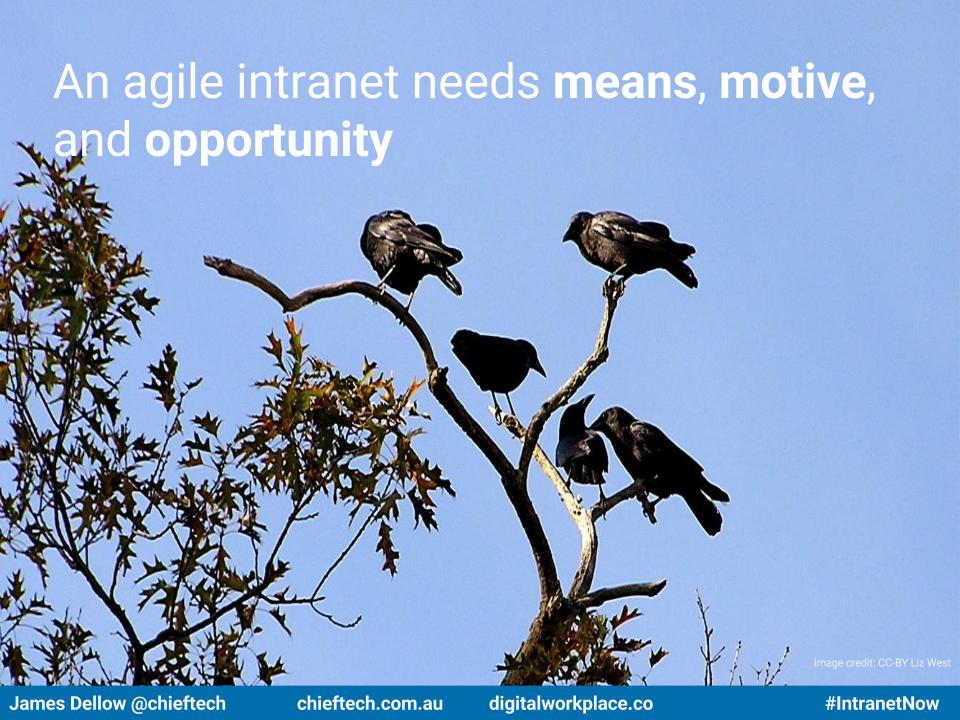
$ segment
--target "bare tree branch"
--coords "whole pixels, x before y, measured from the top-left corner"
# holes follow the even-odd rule
[[[611,510],[620,504],[628,500],[636,498],[644,492],[642,487],[639,483],[634,483],[607,497],[599,501],[589,509],[589,513],[594,521],[605,515]]]
[[[568,592],[568,598],[578,598],[590,589],[594,575],[598,550],[598,537],[594,519],[583,507],[557,469],[544,452],[538,443],[534,451],[534,458],[553,485],[578,529],[581,539],[581,553],[577,571]],[[504,426],[518,439],[523,439],[525,435],[524,429],[517,418],[510,416],[504,420]]]
[[[248,283],[260,289],[280,304],[284,312],[294,312],[314,302],[324,299],[350,294],[359,294],[386,308],[413,336],[422,351],[428,373],[432,373],[438,366],[431,344],[425,332],[407,309],[391,295],[368,283],[357,280],[347,280],[306,289],[290,298],[272,282],[253,270],[233,262],[229,259],[210,256],[204,256],[204,265],[214,269],[221,275]]]
[[[551,416],[575,394],[597,368],[605,362],[609,355],[608,342],[613,317],[624,288],[623,282],[606,282],[603,287],[603,292],[606,301],[594,351],[555,393],[547,399],[532,417],[525,434],[518,467],[521,482],[526,483],[529,465],[542,432]]]
[[[652,597],[657,595],[665,588],[667,581],[661,580],[656,582],[636,583],[622,585],[599,589],[582,596],[578,601],[583,607],[597,607],[607,602],[628,597]]]
[[[567,595],[572,598],[578,598],[591,589],[595,572],[599,539],[595,524],[593,520],[564,481],[558,470],[548,458],[541,447],[537,445],[533,456],[557,490],[567,510],[577,527],[581,537],[581,551],[578,566]]]
[[[447,382],[447,368],[439,366],[431,344],[422,327],[407,309],[389,294],[370,284],[359,280],[348,280],[310,288],[290,297],[273,283],[255,271],[235,263],[229,259],[205,256],[204,263],[222,275],[253,285],[277,301],[286,312],[296,311],[315,301],[348,294],[358,294],[387,309],[411,334],[421,350],[428,375],[429,388],[441,406],[484,455],[500,476],[501,483],[519,519],[533,554],[539,579],[542,601],[559,593],[560,585],[552,552],[544,530],[527,492],[521,475],[498,446],[463,405]]]
[[[613,599],[632,596],[654,596],[662,590],[667,582],[638,583],[590,592],[594,577],[599,546],[596,520],[621,502],[641,495],[646,499],[641,486],[634,484],[586,510],[539,444],[539,438],[546,423],[555,411],[569,400],[609,355],[608,342],[613,316],[624,289],[623,283],[607,282],[603,289],[606,302],[595,348],[591,354],[541,407],[526,428],[514,416],[509,416],[502,422],[509,432],[523,443],[519,468],[521,478],[525,486],[528,471],[524,465],[524,455],[529,449],[530,457],[536,461],[553,485],[578,529],[581,539],[580,561],[568,593],[569,599],[586,607],[596,606]]]
[[[627,597],[656,596],[666,585],[666,579],[656,582],[634,583],[591,591],[598,551],[598,536],[595,523],[600,514],[596,512],[596,505],[588,511],[584,509],[559,472],[538,444],[534,452],[534,458],[553,485],[579,530],[581,537],[581,554],[578,569],[571,584],[568,597],[583,607],[596,607],[610,601]],[[525,435],[522,426],[516,418],[511,416],[504,421],[504,425],[518,439]],[[632,486],[625,490],[632,491],[629,497],[636,496],[638,486]]]

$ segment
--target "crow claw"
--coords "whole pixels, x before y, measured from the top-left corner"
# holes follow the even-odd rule
[[[660,499],[651,502],[646,491],[641,491],[640,495],[637,496],[643,507],[643,513],[649,520],[651,524],[656,524],[657,520],[655,514],[655,508]]]
[[[624,294],[626,278],[616,276],[615,274],[611,274],[605,281],[603,285],[603,294],[607,299],[612,301],[620,298]]]

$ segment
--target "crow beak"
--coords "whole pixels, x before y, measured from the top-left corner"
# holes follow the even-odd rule
[[[579,404],[586,408],[590,403],[595,396],[594,394],[590,394],[581,399],[578,403]]]
[[[589,427],[588,429],[599,432],[603,432],[602,431],[605,427],[602,421],[602,417],[598,417]]]
[[[532,369],[542,375],[542,376],[546,377],[546,373],[538,359],[534,359],[530,369]]]

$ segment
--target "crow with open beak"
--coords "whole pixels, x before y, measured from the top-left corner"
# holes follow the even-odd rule
[[[580,484],[599,485],[600,499],[604,500],[603,485],[605,481],[604,476],[608,469],[608,456],[602,436],[597,432],[586,427],[584,417],[586,408],[595,395],[591,394],[568,406],[562,415],[560,421],[558,443],[556,447],[555,458],[556,465],[564,470],[568,477],[568,486],[570,481]]]

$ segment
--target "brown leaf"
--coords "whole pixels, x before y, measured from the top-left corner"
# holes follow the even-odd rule
[[[661,647],[656,651],[651,651],[650,655],[649,662],[651,668],[653,667],[670,653]]]

